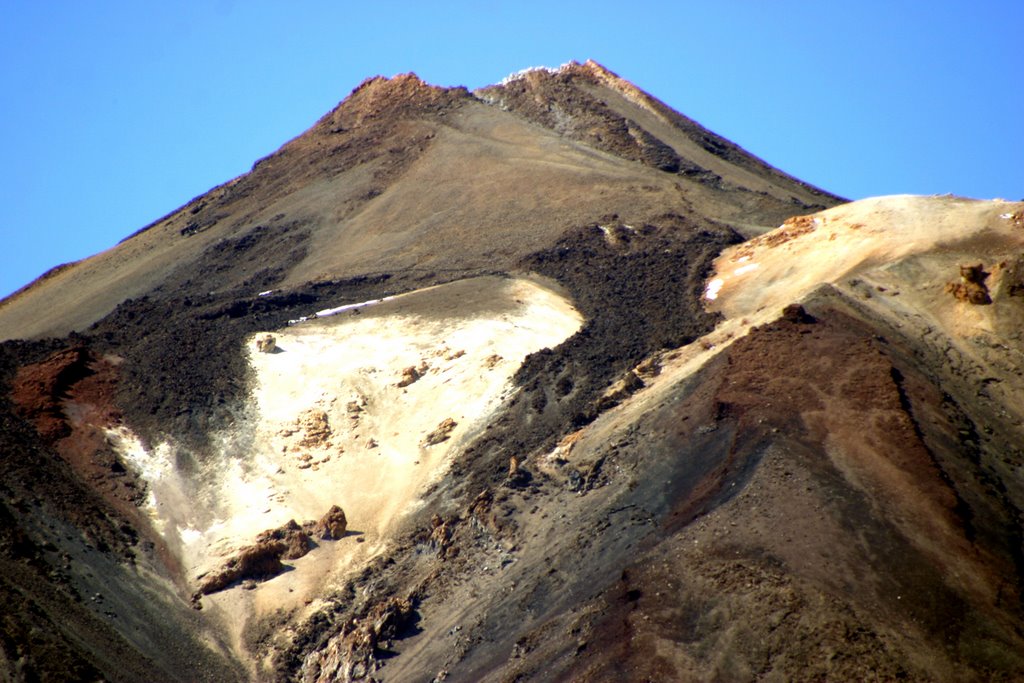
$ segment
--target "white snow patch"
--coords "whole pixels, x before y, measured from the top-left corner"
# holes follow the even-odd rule
[[[363,302],[325,309],[316,312],[308,316],[302,316],[297,319],[289,320],[287,325],[293,325],[315,319],[333,316],[346,311],[354,310],[376,305],[394,298],[395,297],[384,297]]]
[[[503,86],[522,79],[531,73],[538,72],[556,73],[557,69],[545,66],[530,66],[510,74],[501,80],[498,84]]]
[[[345,311],[353,310],[375,305],[392,299],[394,297],[383,297],[385,298],[376,299],[354,304],[345,305],[338,307],[326,309],[318,311],[313,315],[318,318],[322,318],[332,316]]]
[[[538,66],[533,66],[525,68],[508,75],[499,82],[498,85],[504,86],[524,78],[530,73],[539,72],[544,72],[554,74],[562,72],[573,66],[574,62],[568,62],[558,67]]]
[[[756,269],[760,267],[760,264],[756,263],[749,263],[738,268],[734,271],[734,275],[741,275],[745,273]]]
[[[705,295],[705,298],[709,300],[715,300],[718,296],[718,294],[724,284],[724,280],[720,278],[715,278],[708,284]]]

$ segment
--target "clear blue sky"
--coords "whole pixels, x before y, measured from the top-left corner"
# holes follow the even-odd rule
[[[248,170],[252,163],[307,128],[366,77],[413,71],[432,84],[482,87],[524,67],[593,58],[685,114],[795,176],[849,198],[898,193],[952,193],[976,197],[1024,198],[1024,2],[881,1],[613,2],[562,3],[269,1],[107,2],[0,0],[0,297],[55,265],[94,254],[208,189]]]

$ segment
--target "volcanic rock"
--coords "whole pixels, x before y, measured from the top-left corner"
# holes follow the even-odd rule
[[[347,530],[347,520],[344,512],[340,506],[333,505],[323,517],[317,522],[313,529],[313,534],[318,538],[325,540],[338,540],[344,537]]]
[[[449,439],[452,432],[458,424],[451,418],[447,418],[439,424],[437,428],[432,431],[425,436],[422,442],[423,446],[431,446],[440,443]]]
[[[332,431],[327,413],[319,409],[311,409],[301,414],[296,422],[297,429],[303,434],[296,445],[301,448],[325,448],[330,446]]]
[[[420,379],[428,368],[427,363],[422,363],[418,366],[409,366],[403,369],[402,378],[396,384],[397,387],[407,387]]]
[[[281,561],[282,556],[288,551],[288,543],[280,540],[264,540],[240,550],[226,562],[221,570],[203,578],[196,589],[196,596],[207,595],[223,590],[236,583],[247,580],[263,581],[278,575],[285,570],[285,566]]]
[[[782,319],[793,323],[802,324],[809,324],[815,322],[815,318],[807,312],[801,304],[791,304],[782,309]]]
[[[313,549],[314,545],[308,533],[293,520],[289,521],[280,527],[262,532],[257,537],[257,544],[264,544],[274,541],[279,541],[285,543],[285,548],[281,555],[281,559],[296,559],[302,557]]]
[[[993,303],[986,282],[991,273],[985,272],[982,264],[960,266],[960,281],[948,283],[945,290],[954,296],[957,300],[967,302],[976,305],[985,305]]]

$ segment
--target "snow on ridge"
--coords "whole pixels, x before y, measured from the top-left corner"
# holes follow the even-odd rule
[[[525,78],[528,74],[536,72],[545,72],[551,74],[557,74],[563,72],[577,63],[570,61],[558,67],[538,66],[533,66],[525,68],[508,75],[497,84],[503,86]]]
[[[390,296],[358,303],[345,305],[338,307],[325,309],[316,312],[308,316],[302,316],[297,319],[289,320],[287,325],[293,325],[310,320],[315,319],[333,316],[346,311],[359,309],[375,305],[384,302],[389,301],[395,297]]]

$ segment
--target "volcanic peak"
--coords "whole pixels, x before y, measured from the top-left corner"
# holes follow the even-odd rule
[[[0,678],[159,680],[810,680],[1022,680],[1022,553],[1024,380],[1019,372],[1024,321],[1024,204],[890,196],[847,204],[778,172],[592,61],[527,72],[479,91],[429,86],[413,74],[368,79],[323,119],[239,178],[216,188],[113,249],[48,276],[0,307],[0,334],[38,339],[0,345]],[[191,602],[210,574],[250,555],[253,540],[287,529],[343,506],[347,528],[268,581],[247,581]],[[955,277],[988,287],[990,301],[978,306],[955,295]]]

